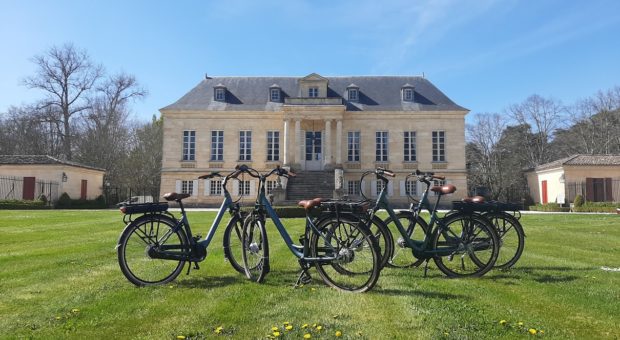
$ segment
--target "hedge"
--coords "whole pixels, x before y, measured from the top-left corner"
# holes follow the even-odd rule
[[[91,200],[71,199],[67,193],[63,193],[59,198],[55,206],[56,209],[103,209],[107,208],[104,197],[102,195],[98,196],[95,200]]]
[[[40,200],[4,200],[0,202],[0,209],[13,210],[22,210],[20,209],[29,210],[42,209],[46,209],[50,208],[44,201]]]
[[[616,213],[618,208],[620,208],[620,203],[616,202],[590,202],[586,201],[580,206],[575,206],[573,209],[574,212],[599,212]]]
[[[559,204],[555,203],[548,203],[546,204],[538,204],[530,206],[529,205],[529,210],[533,211],[552,212],[569,212],[571,208],[567,207],[561,207]]]

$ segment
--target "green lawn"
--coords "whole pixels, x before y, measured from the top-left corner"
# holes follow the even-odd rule
[[[251,283],[235,272],[223,259],[220,230],[200,270],[181,276],[171,284],[153,288],[136,288],[125,279],[117,264],[115,246],[123,224],[117,211],[2,211],[5,221],[0,228],[0,338],[102,338],[175,339],[181,335],[194,338],[224,336],[244,339],[268,337],[273,326],[279,327],[282,338],[301,338],[308,332],[315,338],[335,338],[336,331],[340,331],[343,338],[455,338],[488,339],[529,337],[528,328],[545,331],[536,337],[559,338],[620,338],[620,271],[603,271],[601,267],[620,268],[620,215],[524,215],[522,220],[527,236],[523,257],[513,270],[505,272],[494,271],[479,279],[447,279],[432,265],[426,278],[421,269],[400,270],[384,269],[375,289],[366,294],[346,294],[326,287],[316,274],[311,284],[298,289],[292,289],[298,270],[297,260],[288,251],[273,226],[269,226],[272,269],[264,284]],[[196,232],[205,234],[215,213],[191,212],[189,216]],[[300,229],[303,220],[287,220]],[[282,325],[288,321],[294,328],[288,332]],[[223,327],[219,335],[213,330]],[[322,326],[321,332],[313,324]]]

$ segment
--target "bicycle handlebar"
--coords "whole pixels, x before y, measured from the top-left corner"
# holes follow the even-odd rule
[[[414,174],[420,179],[425,179],[430,180],[434,179],[441,180],[445,180],[446,177],[444,176],[437,176],[432,172],[422,172],[418,169],[416,169],[415,173],[411,173]]]
[[[216,177],[225,177],[218,172],[212,172],[211,174],[203,175],[198,177],[198,179],[208,179]]]

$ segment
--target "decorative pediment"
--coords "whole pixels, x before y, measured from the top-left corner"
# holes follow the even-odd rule
[[[300,82],[309,81],[313,82],[320,81],[328,82],[328,79],[323,77],[316,73],[312,73],[300,79]]]

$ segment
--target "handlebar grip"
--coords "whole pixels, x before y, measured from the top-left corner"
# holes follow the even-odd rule
[[[383,174],[390,177],[395,177],[395,174],[392,172],[384,171]]]
[[[288,175],[292,177],[298,176],[297,175],[297,174],[291,171],[288,171]]]
[[[435,179],[441,180],[445,180],[446,177],[444,176],[438,176],[432,175],[432,178]]]

